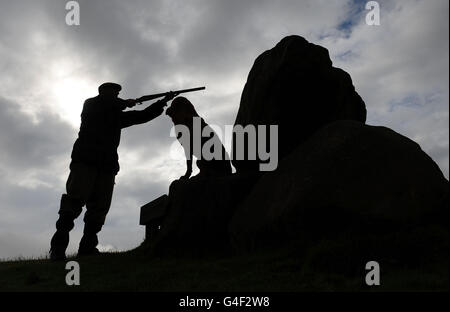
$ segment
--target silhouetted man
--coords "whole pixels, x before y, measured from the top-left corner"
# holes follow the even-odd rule
[[[66,185],[67,193],[62,195],[59,213],[59,218],[56,223],[56,232],[51,240],[50,259],[55,260],[65,260],[65,252],[69,242],[69,232],[74,228],[74,220],[82,213],[82,208],[85,204],[87,210],[84,217],[85,226],[82,239],[79,243],[78,256],[100,253],[96,247],[98,243],[97,233],[101,230],[110,207],[115,181],[115,177],[119,170],[117,149],[120,143],[121,129],[134,125],[148,122],[161,114],[166,103],[175,96],[171,93],[163,99],[158,101],[141,111],[122,111],[137,104],[135,100],[124,100],[117,97],[122,87],[114,83],[104,83],[98,89],[99,95],[85,101],[81,117],[81,124],[78,137],[74,144],[71,157],[70,172]]]

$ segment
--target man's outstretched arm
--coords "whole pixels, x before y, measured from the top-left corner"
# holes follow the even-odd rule
[[[133,125],[145,123],[157,117],[162,114],[164,106],[166,106],[168,101],[169,101],[175,97],[175,94],[169,94],[164,98],[152,104],[145,109],[140,111],[132,111],[122,112],[121,119],[121,128],[125,128]]]

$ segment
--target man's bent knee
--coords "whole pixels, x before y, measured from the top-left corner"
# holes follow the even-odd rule
[[[61,202],[60,207],[59,214],[62,215],[75,219],[81,214],[84,203],[82,200],[78,199],[72,197],[67,194],[63,194],[61,198]]]

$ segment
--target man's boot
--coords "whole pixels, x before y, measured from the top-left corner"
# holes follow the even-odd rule
[[[69,243],[69,232],[73,229],[74,225],[72,216],[65,214],[60,214],[60,216],[56,223],[57,230],[53,236],[51,240],[50,259],[54,261],[65,260],[66,256],[65,257],[65,252]]]
[[[79,245],[78,254],[79,258],[81,256],[96,255],[100,254],[99,250],[95,247],[98,245],[98,240],[97,233],[101,231],[102,225],[93,224],[85,223],[85,225],[82,239],[81,240]]]
[[[51,240],[50,259],[54,261],[62,260],[66,260],[65,252],[69,243],[69,233],[74,227],[74,220],[78,217],[82,210],[82,203],[79,201],[71,198],[65,194],[61,197],[61,204],[59,214],[59,218],[56,223],[56,231]]]

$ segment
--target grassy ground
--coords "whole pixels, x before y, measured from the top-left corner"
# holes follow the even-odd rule
[[[365,283],[365,263],[371,260],[370,247],[370,238],[361,241],[342,237],[320,241],[312,246],[302,248],[297,245],[269,251],[237,256],[199,258],[177,257],[150,257],[141,248],[123,253],[108,253],[98,256],[76,259],[80,265],[80,286],[66,286],[65,277],[68,272],[65,268],[66,262],[52,262],[46,259],[0,262],[0,291],[187,291],[329,291],[401,291],[408,290],[449,291],[448,248],[448,240],[442,241],[433,240],[436,244],[427,250],[428,256],[421,254],[415,255],[421,260],[406,264],[402,261],[413,256],[408,246],[398,252],[402,257],[390,257],[390,250],[378,259],[381,269],[381,285],[369,287]],[[425,245],[434,237],[440,236],[439,231],[416,232],[408,234],[408,241],[422,240]],[[406,242],[401,239],[391,246],[404,246]],[[391,236],[380,238],[394,243],[396,238]]]

